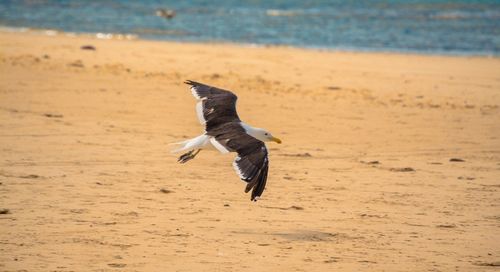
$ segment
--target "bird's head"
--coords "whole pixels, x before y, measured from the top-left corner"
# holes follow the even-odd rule
[[[278,138],[274,137],[271,133],[263,129],[257,128],[256,128],[254,132],[251,135],[259,140],[266,142],[269,141],[273,141],[279,144],[281,144],[282,141]]]

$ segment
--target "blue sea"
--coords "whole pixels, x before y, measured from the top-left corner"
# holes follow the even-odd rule
[[[213,1],[203,0],[181,1],[75,0],[71,1],[41,0],[0,0],[0,26],[19,28],[51,29],[81,33],[111,33],[132,34],[145,39],[199,42],[229,42],[266,45],[284,45],[300,47],[348,50],[409,52],[438,54],[500,55],[500,0],[457,0],[453,1],[435,0],[356,0],[253,0],[233,1],[227,0]],[[170,19],[156,15],[159,9],[172,10],[176,15]]]

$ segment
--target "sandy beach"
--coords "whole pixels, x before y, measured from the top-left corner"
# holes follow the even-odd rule
[[[86,36],[44,35],[37,33],[0,32],[0,271],[498,271],[500,263],[500,59],[496,57],[449,56],[325,51],[280,47],[257,47],[227,44],[197,44],[135,40],[104,40]],[[266,190],[261,200],[253,203],[231,166],[235,154],[225,155],[207,151],[185,165],[178,164],[168,145],[203,133],[195,115],[195,100],[183,81],[190,79],[235,91],[238,96],[238,115],[249,124],[266,128],[284,141],[281,145],[270,143],[270,172]],[[92,46],[95,50],[83,50],[81,46]]]

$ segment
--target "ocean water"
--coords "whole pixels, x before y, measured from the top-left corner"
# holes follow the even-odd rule
[[[500,55],[500,0],[457,0],[453,1],[435,0],[329,0],[251,0],[235,1],[225,0],[215,1],[203,0],[179,1],[77,0],[0,0],[0,26],[64,30],[69,32],[133,34],[146,39],[206,42],[231,42],[252,44],[277,45],[348,50],[379,51],[397,51],[426,53]],[[156,15],[156,11],[161,8],[175,10],[175,15],[171,20]]]

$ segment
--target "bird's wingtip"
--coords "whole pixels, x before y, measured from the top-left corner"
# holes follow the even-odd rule
[[[190,80],[185,80],[184,83],[188,85],[192,85],[193,86],[199,84],[197,82]]]

